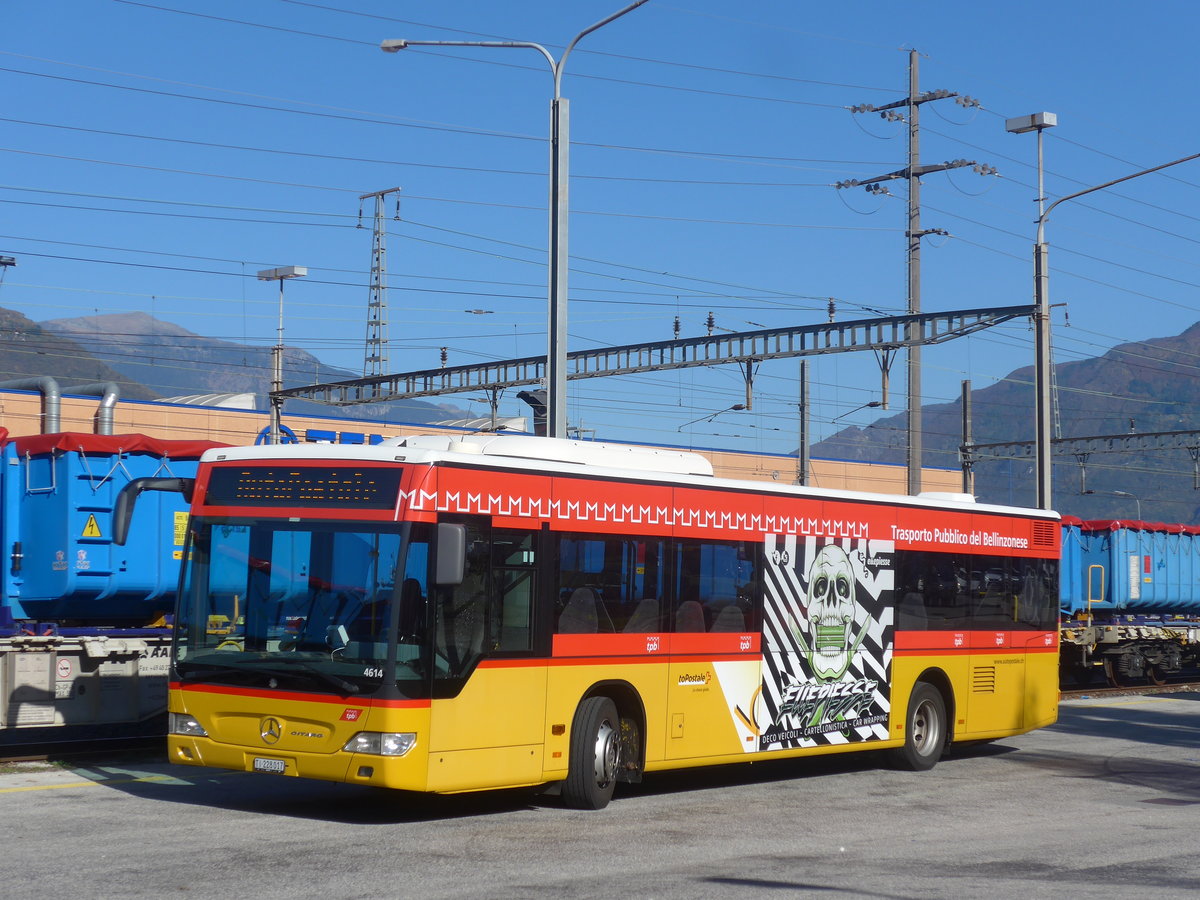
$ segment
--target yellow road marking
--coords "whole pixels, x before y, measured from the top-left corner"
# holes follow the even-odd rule
[[[48,790],[140,783],[171,782],[183,785],[194,786],[195,782],[169,775],[158,775],[124,778],[118,778],[61,783],[0,788],[0,794]],[[241,775],[247,773],[237,772],[220,773],[226,775]],[[206,773],[203,778],[210,779],[215,776]]]

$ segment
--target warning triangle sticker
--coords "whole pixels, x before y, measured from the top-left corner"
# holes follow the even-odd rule
[[[89,514],[87,521],[82,533],[82,537],[95,538],[103,537],[94,514]]]

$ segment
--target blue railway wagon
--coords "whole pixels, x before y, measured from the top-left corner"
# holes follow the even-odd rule
[[[1064,621],[1062,633],[1062,659],[1065,676],[1086,678],[1092,669],[1101,669],[1112,684],[1143,678],[1159,681],[1198,665],[1196,646],[1200,638],[1200,527],[1129,520],[1083,520],[1064,516],[1060,594]]]
[[[113,508],[119,491],[134,478],[150,476],[191,477],[203,450],[221,445],[213,442],[158,440],[141,435],[45,434],[12,439],[0,428],[0,543],[9,557],[0,577],[0,746],[55,742],[73,730],[124,737],[165,711],[167,663],[170,635],[167,619],[174,602],[186,528],[187,507],[180,495],[155,492],[123,548],[112,543]]]

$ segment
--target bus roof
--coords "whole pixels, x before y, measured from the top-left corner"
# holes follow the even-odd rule
[[[681,485],[876,503],[1024,515],[1058,519],[1058,512],[979,503],[969,494],[934,492],[914,496],[803,486],[762,481],[716,478],[710,462],[697,453],[632,445],[486,433],[467,435],[428,434],[388,439],[373,445],[351,445],[320,443],[265,445],[216,449],[205,452],[202,462],[266,460],[343,460],[349,462],[398,462],[429,465],[446,464],[573,475],[586,473],[598,477],[660,482],[665,479]]]

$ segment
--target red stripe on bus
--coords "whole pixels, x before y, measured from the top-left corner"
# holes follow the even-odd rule
[[[366,707],[409,708],[425,708],[431,705],[431,700],[379,700],[367,696],[349,695],[345,696],[299,692],[288,692],[270,691],[215,684],[184,684],[180,682],[170,682],[170,689],[179,691],[249,697],[264,699],[315,702]]]
[[[910,655],[914,653],[967,653],[972,654],[994,652],[1000,650],[1019,652],[1057,652],[1058,645],[1056,632],[1000,631],[904,631],[897,630],[894,636],[893,652],[898,655]]]
[[[569,657],[510,659],[492,659],[484,660],[479,663],[478,669],[529,668],[544,667],[562,667],[596,665],[603,665],[607,666],[625,664],[629,665],[728,662],[749,661],[758,662],[761,658],[757,653],[737,654],[706,654],[672,655],[658,653],[653,655],[635,656],[585,655]]]
[[[606,656],[616,655],[653,656],[686,654],[693,655],[758,653],[761,645],[761,634],[746,632],[701,634],[557,634],[553,636],[552,653],[554,657]]]
[[[894,657],[922,656],[941,656],[945,657],[966,656],[983,656],[998,654],[1008,655],[1026,655],[1048,653],[1057,653],[1058,647],[1047,648],[1037,647],[1026,648],[1016,647],[1004,648],[968,647],[955,650],[916,648],[894,651]]]

